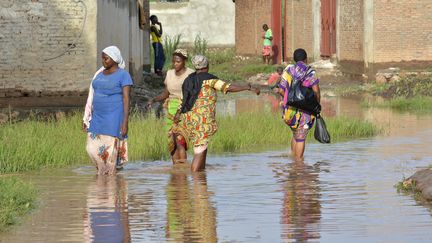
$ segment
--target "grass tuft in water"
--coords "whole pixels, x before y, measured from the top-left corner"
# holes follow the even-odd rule
[[[422,197],[422,193],[421,191],[417,189],[416,181],[411,179],[406,179],[404,178],[403,180],[399,182],[394,186],[396,189],[398,193],[402,193],[407,195],[409,194],[413,196],[415,200],[422,201],[426,200]]]
[[[399,97],[391,100],[386,103],[384,103],[390,107],[390,108],[395,109],[401,111],[406,111],[427,112],[432,112],[432,97],[415,96],[415,97],[407,99],[405,98]]]
[[[406,111],[421,113],[431,113],[432,111],[432,97],[420,96],[413,96],[415,97],[407,98],[401,97],[393,98],[389,100],[386,100],[382,102],[375,102],[373,103],[369,102],[365,102],[364,105],[368,107],[373,106],[373,107],[390,108],[399,111],[405,112]]]
[[[52,120],[47,122],[28,120],[20,123],[4,125],[0,130],[0,173],[9,173],[36,170],[42,168],[56,168],[91,163],[85,151],[86,134],[81,130],[81,114],[77,113],[73,116],[56,121]],[[261,151],[275,147],[288,146],[291,138],[291,133],[289,129],[283,122],[279,114],[267,113],[243,113],[232,117],[218,117],[219,129],[210,144],[210,153],[231,152]],[[163,120],[132,113],[129,126],[129,156],[131,161],[168,159],[167,140]],[[325,118],[333,142],[349,139],[373,136],[380,132],[373,124],[352,118]],[[308,142],[314,142],[311,130]]]
[[[35,207],[37,195],[36,189],[30,184],[25,182],[18,178],[14,176],[10,177],[0,177],[0,231],[4,231],[6,227],[17,223],[18,218],[23,215],[27,213]]]

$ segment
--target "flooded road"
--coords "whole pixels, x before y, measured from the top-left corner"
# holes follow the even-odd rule
[[[288,149],[252,154],[237,154],[209,155],[206,173],[190,173],[187,165],[172,166],[168,161],[130,163],[116,177],[96,177],[92,166],[41,172],[24,176],[41,190],[42,200],[40,208],[24,219],[21,224],[0,235],[0,242],[348,242],[432,242],[432,217],[429,207],[420,205],[410,196],[397,193],[394,185],[420,168],[432,164],[432,150],[430,145],[432,134],[432,116],[422,116],[379,109],[360,109],[358,101],[353,101],[329,98],[325,116],[350,115],[375,122],[386,129],[385,134],[373,138],[330,144],[307,144],[305,164],[294,163],[288,155]],[[246,101],[246,109],[253,109],[253,100]],[[228,102],[220,102],[228,107],[233,105]]]

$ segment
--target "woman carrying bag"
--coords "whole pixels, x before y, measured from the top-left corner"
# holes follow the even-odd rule
[[[307,52],[303,49],[296,49],[293,54],[293,58],[296,63],[286,67],[282,75],[281,81],[278,86],[280,95],[283,96],[282,112],[284,122],[290,127],[293,134],[291,142],[291,149],[293,157],[297,161],[302,161],[305,148],[305,143],[309,130],[313,127],[316,115],[320,110],[320,96],[319,80],[316,76],[315,71],[311,67],[307,65]],[[292,85],[293,83],[297,83],[302,86],[311,89],[318,104],[319,108],[312,111],[305,110],[289,105],[289,99],[293,97],[292,92],[294,92]]]

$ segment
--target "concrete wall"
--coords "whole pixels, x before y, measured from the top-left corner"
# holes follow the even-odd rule
[[[150,48],[149,29],[147,28],[143,30],[139,28],[139,16],[138,14],[136,0],[98,0],[97,36],[97,48],[98,52],[97,61],[99,66],[101,62],[99,57],[102,50],[106,47],[112,45],[118,46],[127,65],[126,70],[128,70],[135,82],[142,82],[142,75],[143,69],[147,69],[149,72],[150,56]],[[149,16],[147,11],[146,16],[147,21]],[[148,10],[148,3],[147,3],[146,7]],[[150,23],[148,22],[148,27]]]
[[[2,0],[0,4],[0,63],[0,97],[60,95],[77,95],[87,91],[91,78],[100,62],[100,53],[102,46],[110,44],[119,44],[127,61],[131,59],[142,67],[145,62],[150,63],[148,37],[148,31],[135,31],[136,27],[129,28],[127,23],[134,17],[129,18],[129,6],[126,10],[119,0],[81,0],[77,1],[63,0],[16,1],[8,0]],[[138,54],[139,58],[129,54],[132,50]],[[120,25],[129,31],[116,30]],[[133,39],[129,37],[130,31],[134,32],[132,36],[140,36]],[[127,0],[135,4],[136,0]],[[120,23],[116,27],[113,23]],[[144,57],[147,52],[148,58]]]
[[[236,53],[242,55],[261,55],[263,44],[262,36],[264,33],[262,29],[262,24],[267,23],[271,29],[271,2],[268,0],[256,0],[252,1],[248,0],[235,0],[235,33]]]
[[[235,4],[230,0],[191,0],[187,2],[175,3],[156,3],[154,2],[150,3],[150,13],[158,16],[159,20],[162,24],[164,36],[173,36],[178,34],[182,35],[181,42],[192,46],[196,36],[199,34],[208,41],[208,44],[214,46],[234,46],[235,42],[235,32],[234,28],[235,14]]]

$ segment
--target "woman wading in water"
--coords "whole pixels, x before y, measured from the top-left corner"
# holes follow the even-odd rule
[[[166,113],[165,124],[168,135],[168,145],[170,153],[171,154],[173,163],[180,162],[185,162],[187,159],[187,145],[185,139],[185,135],[183,130],[177,129],[176,132],[170,132],[173,124],[173,119],[182,101],[182,87],[184,80],[194,71],[191,69],[186,67],[186,63],[188,55],[186,50],[178,49],[174,51],[172,58],[172,65],[173,69],[168,70],[164,83],[165,84],[165,88],[163,92],[151,100],[148,104],[149,108],[155,102],[160,102],[165,100],[164,106],[166,109]]]
[[[281,81],[279,84],[279,92],[283,99],[283,120],[291,129],[293,136],[291,142],[291,150],[295,160],[298,161],[302,161],[305,149],[305,144],[308,132],[313,127],[315,116],[309,112],[287,105],[287,100],[291,84],[294,79],[300,81],[302,86],[312,88],[318,103],[320,103],[320,95],[319,80],[316,76],[315,71],[311,67],[307,65],[307,52],[303,49],[298,49],[294,51],[293,58],[296,63],[286,67],[282,75]]]
[[[87,132],[87,144],[86,149],[90,158],[97,168],[97,175],[111,175],[116,173],[116,165],[121,165],[127,161],[127,145],[126,141],[128,130],[129,106],[129,99],[130,89],[133,83],[131,78],[128,72],[124,70],[125,64],[119,49],[115,46],[109,46],[102,51],[102,66],[96,73],[91,83],[83,120],[83,130]]]
[[[187,137],[186,141],[190,141],[191,145],[194,150],[194,155],[191,167],[191,171],[197,171],[204,170],[205,166],[208,144],[212,135],[216,134],[217,128],[217,123],[215,118],[216,112],[217,91],[221,91],[225,94],[229,92],[251,91],[259,95],[260,91],[258,88],[254,88],[250,85],[241,85],[231,84],[218,79],[217,77],[209,73],[209,65],[208,60],[205,56],[197,55],[192,58],[192,63],[197,71],[187,77],[182,87],[183,95],[183,101],[174,118],[174,122],[179,125],[173,127],[173,132],[184,131]]]

